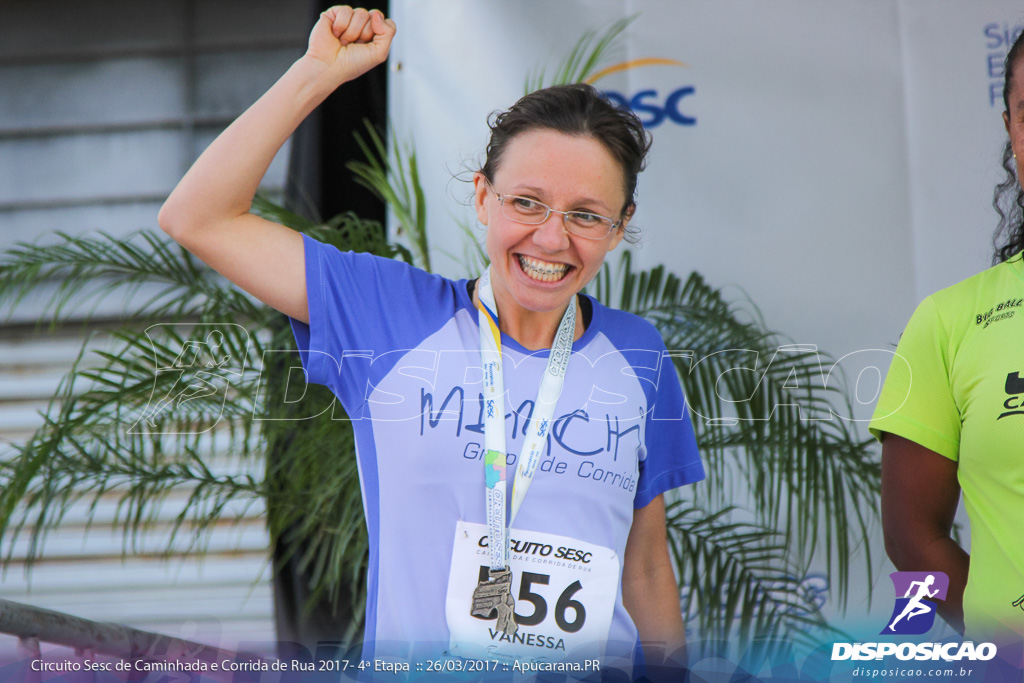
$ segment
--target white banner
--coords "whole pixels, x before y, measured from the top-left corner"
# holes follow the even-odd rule
[[[716,286],[735,286],[750,294],[769,325],[801,344],[815,345],[836,358],[864,349],[892,349],[913,309],[924,296],[989,266],[997,217],[991,206],[992,188],[1001,179],[1000,156],[1006,137],[1001,117],[1002,61],[1009,43],[1024,26],[1024,9],[1018,1],[910,0],[768,0],[646,0],[481,2],[474,0],[393,0],[392,8],[400,30],[393,49],[390,88],[391,117],[400,140],[414,142],[429,201],[429,230],[439,272],[464,276],[461,222],[483,235],[469,209],[470,173],[482,164],[489,112],[509,107],[523,93],[526,77],[543,67],[553,70],[586,30],[602,31],[618,19],[637,16],[603,65],[624,67],[594,83],[613,98],[631,104],[655,137],[649,167],[640,177],[637,223],[645,233],[635,257],[641,266],[664,264],[681,277],[696,269]],[[865,386],[855,417],[869,418],[876,393]]]

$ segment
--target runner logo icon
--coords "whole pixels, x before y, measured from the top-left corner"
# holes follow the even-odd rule
[[[944,572],[893,572],[890,576],[893,582],[896,597],[893,612],[882,634],[920,635],[930,630],[934,623],[937,606],[936,600],[944,600],[947,594],[949,579]]]

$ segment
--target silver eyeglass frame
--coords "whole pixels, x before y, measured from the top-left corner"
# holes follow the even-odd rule
[[[607,238],[611,233],[622,225],[622,220],[614,221],[611,217],[605,216],[589,211],[572,210],[564,211],[554,209],[545,203],[527,196],[507,194],[499,194],[493,187],[488,180],[484,180],[498,201],[504,216],[514,222],[525,225],[540,225],[547,221],[552,213],[561,214],[563,226],[567,233],[586,239],[599,240]],[[505,199],[520,199],[532,202],[545,208],[546,212],[543,218],[534,223],[524,221],[518,218],[506,214]],[[568,217],[573,214],[584,214],[600,218],[609,221],[610,225],[607,232],[599,236],[582,234],[569,228]]]

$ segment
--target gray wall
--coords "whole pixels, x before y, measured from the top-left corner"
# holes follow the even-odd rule
[[[74,2],[0,2],[0,250],[24,241],[52,240],[57,230],[79,236],[101,230],[120,237],[137,230],[156,230],[157,209],[197,154],[303,52],[308,32],[305,3],[225,0],[81,0]],[[109,529],[116,505],[113,497],[99,506],[93,530],[86,532],[84,506],[69,517],[30,576],[24,573],[25,544],[2,548],[14,558],[0,582],[0,596],[103,621],[114,621],[234,648],[242,641],[270,641],[274,635],[262,505],[249,509],[238,525],[217,529],[203,561],[188,555],[182,543],[172,559],[158,557],[166,541],[166,524],[188,491],[172,495],[148,541],[122,558],[121,535]],[[123,300],[100,303],[88,327],[53,331],[27,324],[39,316],[40,302],[30,300],[0,319],[0,457],[12,457],[12,445],[24,440],[41,423],[38,414],[77,355],[84,329],[103,329],[103,319],[123,316]],[[265,178],[265,189],[274,195],[282,190],[288,149],[284,149]],[[15,639],[0,636],[0,653],[12,650]],[[229,466],[214,459],[213,467]]]

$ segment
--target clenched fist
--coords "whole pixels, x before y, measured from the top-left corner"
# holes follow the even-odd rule
[[[310,36],[306,55],[324,64],[339,83],[351,80],[385,61],[393,38],[396,32],[396,26],[393,20],[385,18],[381,11],[345,6],[335,6],[322,13]]]

